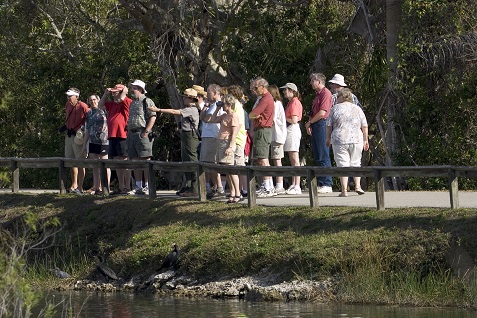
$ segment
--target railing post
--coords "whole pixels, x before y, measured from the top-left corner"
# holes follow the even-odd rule
[[[106,165],[105,162],[101,162],[100,160],[99,164],[100,176],[102,191],[104,195],[109,195],[109,182]]]
[[[19,192],[19,169],[18,164],[16,160],[11,160],[11,169],[12,187],[12,192],[16,193]]]
[[[147,160],[148,180],[149,198],[154,200],[157,196],[157,188],[156,183],[157,185],[157,180],[154,168],[154,164],[151,160]]]
[[[204,202],[207,200],[206,193],[206,174],[201,163],[199,162],[197,162],[197,166],[198,184],[198,188],[199,200],[200,202]]]
[[[449,187],[450,201],[451,209],[458,209],[459,207],[459,197],[458,182],[458,178],[454,169],[449,169],[448,174],[448,181]]]
[[[309,191],[310,207],[314,208],[319,207],[318,196],[317,189],[318,183],[317,178],[313,170],[311,169],[307,169],[307,186]]]
[[[381,170],[375,170],[374,175],[375,173],[375,185],[376,191],[375,189],[376,197],[376,201],[377,209],[379,210],[383,210],[385,209],[384,196],[384,190],[385,192],[384,185],[384,179],[382,176]]]
[[[249,167],[247,167],[247,173],[248,193],[248,207],[251,208],[256,206],[256,177],[254,171]]]
[[[60,159],[59,162],[59,180],[60,194],[65,194],[66,192],[67,178],[67,174],[64,160]]]

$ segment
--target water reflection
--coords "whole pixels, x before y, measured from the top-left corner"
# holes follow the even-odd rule
[[[236,318],[252,317],[257,318],[276,318],[283,317],[292,318],[296,317],[351,318],[381,317],[392,318],[465,318],[475,317],[475,312],[460,309],[414,308],[407,308],[391,306],[367,306],[334,304],[266,302],[247,302],[235,300],[190,299],[167,297],[162,297],[152,294],[100,293],[74,292],[68,293],[50,293],[44,298],[56,304],[62,301],[71,303],[72,317],[83,317],[94,318],[98,317],[119,318],[139,317],[143,318],[154,317],[168,317],[221,318],[225,317]],[[67,310],[63,310],[64,306],[60,304],[57,308],[57,317],[66,317]]]

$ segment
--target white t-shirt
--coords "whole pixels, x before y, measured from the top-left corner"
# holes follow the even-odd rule
[[[285,113],[283,105],[281,101],[275,101],[274,103],[275,107],[274,112],[274,117],[272,129],[272,141],[273,141],[280,144],[285,144],[287,129]]]
[[[201,137],[204,138],[210,137],[211,138],[217,138],[220,128],[220,123],[209,123],[203,122],[201,123],[202,127],[201,132]],[[214,103],[210,105],[206,112],[207,115],[213,115],[216,109],[216,102],[214,102]],[[217,114],[217,118],[218,117],[225,113],[222,108],[220,109]]]

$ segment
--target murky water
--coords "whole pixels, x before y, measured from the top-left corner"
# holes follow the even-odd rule
[[[450,308],[414,308],[390,306],[367,306],[334,304],[266,302],[250,302],[234,300],[190,299],[166,297],[162,297],[152,294],[100,293],[78,292],[51,292],[46,297],[51,303],[58,304],[56,317],[68,317],[65,304],[70,302],[72,310],[72,317],[105,318],[154,317],[176,317],[180,318],[189,317],[220,318],[224,317],[237,318],[251,317],[255,318],[302,317],[321,317],[325,318],[332,317],[352,317],[419,318],[468,318],[477,316],[476,312],[460,309]],[[45,301],[38,306],[42,309],[45,305]],[[39,316],[37,310],[33,317]]]

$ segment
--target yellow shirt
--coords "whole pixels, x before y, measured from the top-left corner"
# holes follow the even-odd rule
[[[234,111],[237,115],[239,119],[239,123],[240,127],[239,131],[236,137],[236,144],[239,146],[244,147],[246,142],[245,118],[245,114],[244,112],[243,105],[237,100],[236,99],[235,104]]]

